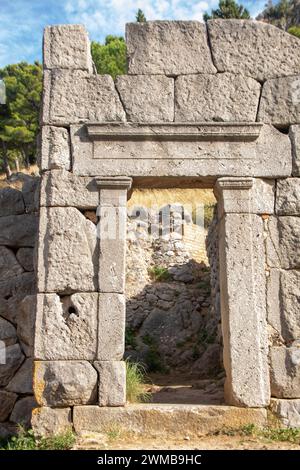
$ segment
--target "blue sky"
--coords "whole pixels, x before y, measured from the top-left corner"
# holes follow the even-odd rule
[[[114,34],[123,35],[125,23],[134,20],[137,9],[142,8],[148,20],[165,19],[202,20],[203,13],[217,6],[218,0],[96,0],[0,0],[0,67],[23,60],[31,62],[37,59],[41,61],[41,49],[43,29],[45,25],[55,24],[78,23],[85,25],[92,40],[102,41],[107,34]],[[255,17],[262,9],[267,0],[239,0],[250,10],[251,15]]]

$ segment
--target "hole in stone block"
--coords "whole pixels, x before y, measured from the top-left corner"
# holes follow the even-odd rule
[[[78,315],[78,312],[74,306],[70,306],[68,309],[68,314],[70,315],[74,314],[72,315]]]
[[[212,190],[192,189],[141,189],[134,191],[128,203],[128,224],[126,290],[126,349],[125,356],[129,361],[141,364],[146,372],[146,388],[150,393],[152,401],[157,403],[218,404],[223,402],[224,371],[221,362],[221,335],[219,297],[217,224],[216,203]]]

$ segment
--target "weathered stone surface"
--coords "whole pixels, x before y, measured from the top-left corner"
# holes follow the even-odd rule
[[[7,346],[14,344],[17,342],[17,333],[15,327],[8,321],[1,317],[0,318],[0,341],[2,341]]]
[[[59,297],[57,294],[39,294],[37,297],[37,318],[35,330],[35,350],[34,355],[36,359],[47,360],[77,360],[82,359],[91,360],[96,358],[98,314],[98,293],[77,293],[70,296]]]
[[[61,169],[70,170],[71,162],[69,134],[68,130],[64,128],[51,126],[43,126],[42,131],[41,153],[40,166],[41,170]]]
[[[261,85],[251,78],[240,75],[235,75],[227,73],[212,75],[186,75],[178,77],[175,82],[175,121],[180,122],[225,121],[236,121],[241,122],[246,121],[255,121],[258,107]]]
[[[10,417],[10,421],[17,424],[24,426],[25,428],[29,428],[31,424],[31,418],[33,409],[37,406],[35,398],[33,396],[30,396],[19,399],[16,403]]]
[[[61,69],[65,68],[70,69],[79,69],[91,72],[93,71],[92,57],[91,57],[89,37],[83,25],[59,25],[55,26],[49,26],[44,29],[43,55],[44,67],[47,69],[53,69],[57,68]]]
[[[280,420],[283,425],[287,427],[294,428],[300,428],[300,400],[296,400],[288,399],[290,400],[275,399],[271,399],[271,409],[277,416]]]
[[[53,170],[43,174],[41,186],[41,206],[55,207],[56,206],[67,207],[71,206],[84,209],[95,209],[99,204],[99,194],[97,186],[93,178],[87,177],[79,177],[67,171],[61,170]]]
[[[125,407],[115,407],[79,406],[74,408],[73,417],[75,432],[85,431],[100,432],[111,429],[113,423],[125,431],[150,436],[169,436],[181,434],[184,435],[190,434],[196,436],[200,436],[208,434],[228,428],[235,429],[240,428],[248,424],[255,424],[259,426],[264,426],[267,422],[267,413],[265,409],[251,409],[226,406],[194,405],[175,405],[144,404],[140,405],[129,405]]]
[[[33,383],[32,385],[33,377],[33,359],[29,358],[25,360],[25,361],[12,379],[7,386],[6,390],[13,392],[17,394],[33,394]]]
[[[67,432],[72,430],[72,423],[71,408],[55,408],[43,407],[41,408],[35,408],[32,413],[32,417],[31,421],[32,427],[36,435],[47,436],[52,436],[58,434],[63,434]]]
[[[39,248],[38,263],[38,292],[54,292],[67,294],[78,291],[97,291],[97,264],[98,256],[96,247],[97,247],[96,227],[92,222],[88,220],[75,208],[61,208],[57,207],[48,209],[41,207],[40,218]]]
[[[60,406],[82,404],[91,404],[95,403],[97,395],[97,382],[98,376],[96,371],[90,363],[86,361],[59,361],[53,362],[47,361],[43,362],[39,361],[35,361],[34,366],[34,393],[39,406]]]
[[[13,251],[3,246],[0,246],[0,282],[23,273],[23,269],[22,267],[17,260],[15,255],[14,255]]]
[[[223,340],[224,344],[223,361],[226,372],[225,393],[226,403],[253,407],[265,406],[269,403],[270,395],[268,363],[267,329],[266,320],[265,279],[263,227],[263,221],[259,216],[248,214],[226,214],[221,221],[219,236],[220,240],[220,276]],[[224,197],[226,197],[226,191],[223,187]]]
[[[181,125],[177,123],[150,126],[132,123],[124,125],[105,125],[105,130],[100,125],[99,134],[100,138],[94,135],[88,136],[85,126],[71,126],[71,137],[73,152],[73,170],[77,175],[108,176],[154,177],[158,176],[171,177],[192,177],[199,176],[206,177],[211,176],[215,177],[228,176],[278,177],[290,176],[292,169],[291,146],[289,137],[280,132],[272,126],[263,125],[257,139],[249,140],[244,137],[244,131],[250,130],[247,124],[242,130],[240,124],[218,123],[202,125],[191,123]],[[251,132],[257,132],[256,128],[251,127]],[[166,139],[165,134],[173,137]],[[141,134],[147,137],[141,140]],[[234,126],[240,126],[237,131]],[[107,140],[102,136],[107,134]],[[206,136],[211,133],[211,138]]]
[[[34,269],[34,251],[32,248],[28,248],[24,247],[25,248],[20,248],[17,252],[16,257],[18,261],[22,267],[25,271],[32,272]]]
[[[99,385],[98,398],[100,406],[124,406],[126,402],[126,367],[124,361],[103,361],[101,362],[95,362],[94,365],[99,373]]]
[[[4,390],[0,390],[0,422],[6,421],[8,419],[11,412],[13,408],[17,398],[17,395]]]
[[[18,434],[19,429],[17,425],[7,422],[5,423],[0,423],[0,438],[5,440],[9,438]]]
[[[288,178],[286,179],[277,181],[276,204],[276,213],[279,215],[300,215],[300,178]]]
[[[64,125],[75,123],[90,121],[98,122],[109,121],[107,122],[125,120],[125,114],[117,93],[115,89],[112,77],[108,75],[91,75],[83,71],[52,70],[44,72],[44,91],[43,124]]]
[[[23,351],[26,356],[29,357],[33,355],[33,346],[35,326],[36,316],[36,306],[37,304],[36,299],[36,295],[29,295],[24,298],[20,303],[18,315],[17,320],[17,334]]]
[[[196,21],[148,21],[145,23],[130,23],[126,25],[126,38],[128,61],[128,73],[133,75],[140,74],[154,74],[177,75],[191,73],[215,73],[216,70],[212,62],[207,40],[206,28],[204,24]]]
[[[16,189],[12,188],[5,188],[0,190],[0,217],[6,216],[13,215],[23,214],[25,211],[25,207],[22,192]]]
[[[26,175],[23,186],[22,191],[26,209],[26,213],[37,213],[39,209],[39,204],[40,182],[40,176],[34,177]]]
[[[279,398],[300,398],[300,350],[299,343],[295,342],[291,347],[287,348],[283,346],[270,348],[270,367],[271,389],[272,396]]]
[[[133,76],[127,75],[117,77],[116,86],[119,93],[126,112],[127,120],[135,122],[153,122],[174,121],[174,80],[165,76],[160,76],[150,75],[152,76],[138,75]]]
[[[124,295],[113,293],[99,293],[99,318],[98,345],[97,358],[101,361],[106,361],[121,360],[123,356],[125,339],[124,335],[125,329],[125,300]]]
[[[267,222],[267,236],[266,240],[267,256],[267,262],[270,267],[275,267],[287,269],[300,268],[300,246],[299,242],[300,232],[300,218],[292,216],[277,217],[271,216]]]
[[[17,319],[20,309],[20,303],[26,295],[31,295],[35,293],[36,288],[35,284],[36,284],[34,273],[22,273],[24,274],[9,279],[5,281],[0,281],[0,315],[6,319],[13,323],[17,323]]]
[[[292,171],[293,176],[300,176],[300,125],[291,125],[289,131],[289,135],[291,140],[292,146],[293,170]]]
[[[24,355],[22,353],[19,344],[16,344],[5,347],[5,358],[6,362],[4,364],[0,362],[0,387],[5,387],[13,377],[15,373],[22,363],[24,359]]]
[[[268,317],[268,322],[275,330],[283,340],[289,343],[300,338],[300,323],[299,312],[300,290],[300,272],[295,270],[287,270],[271,269],[267,282],[267,295]]]
[[[37,226],[38,220],[36,216],[31,214],[26,214],[22,215],[13,215],[2,217],[0,219],[0,245],[3,245],[15,247],[30,246],[34,246],[37,230]]]
[[[232,72],[238,74],[240,73],[254,78],[259,81],[263,81],[269,78],[292,75],[300,72],[300,49],[298,39],[271,25],[260,22],[245,20],[225,20],[212,20],[208,21],[208,30],[214,63],[219,72]]]
[[[267,80],[263,85],[258,114],[258,121],[272,124],[278,127],[286,127],[292,124],[300,122],[300,75],[295,76],[286,77]]]

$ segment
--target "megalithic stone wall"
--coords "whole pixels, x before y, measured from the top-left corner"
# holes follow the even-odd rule
[[[298,284],[299,233],[300,49],[298,39],[269,25],[243,20],[212,20],[206,25],[195,22],[151,22],[127,25],[128,75],[116,78],[97,75],[92,64],[87,34],[82,26],[63,26],[46,28],[44,39],[44,76],[40,167],[42,172],[37,280],[37,312],[34,357],[34,393],[39,406],[33,415],[33,426],[41,432],[62,431],[73,424],[78,431],[86,413],[100,414],[102,406],[119,406],[125,404],[125,377],[122,359],[124,334],[124,256],[123,225],[126,194],[133,177],[133,184],[156,184],[159,179],[168,185],[194,182],[211,187],[221,178],[216,185],[220,208],[218,225],[221,275],[220,288],[227,404],[266,407],[274,396],[273,408],[289,424],[299,423],[300,394],[298,350]],[[120,241],[113,246],[96,236],[97,227],[85,216],[86,211],[99,206],[103,214],[114,213],[121,233]]]

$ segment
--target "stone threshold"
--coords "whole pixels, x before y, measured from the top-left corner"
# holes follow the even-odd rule
[[[228,428],[237,429],[250,424],[261,426],[267,425],[267,410],[263,408],[245,408],[222,405],[196,405],[174,404],[137,404],[121,407],[77,406],[73,407],[73,421],[75,433],[88,432],[104,432],[115,429],[129,433],[162,436],[176,436],[183,434],[192,433],[196,436],[200,436],[218,432]]]

